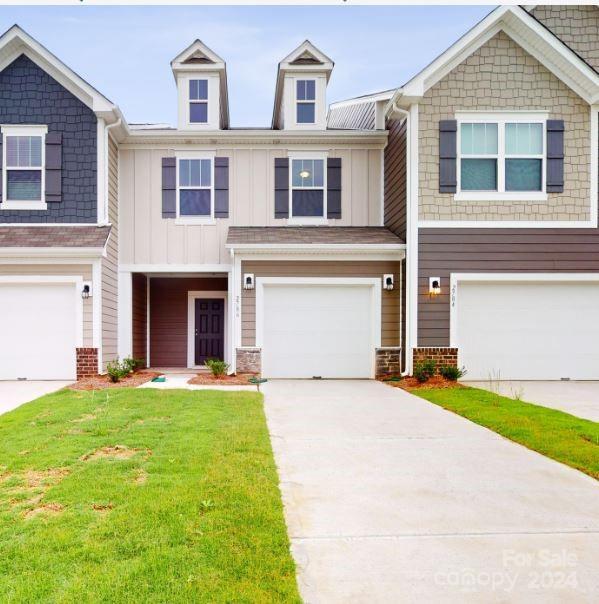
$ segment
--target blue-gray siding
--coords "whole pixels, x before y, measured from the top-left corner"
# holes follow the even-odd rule
[[[23,54],[0,73],[0,124],[47,124],[49,132],[62,132],[62,198],[60,202],[48,204],[47,211],[0,211],[0,223],[41,222],[94,223],[97,219],[97,154],[96,150],[97,122],[94,112],[27,57]]]

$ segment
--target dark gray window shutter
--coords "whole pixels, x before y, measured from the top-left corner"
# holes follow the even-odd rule
[[[216,157],[214,167],[214,177],[215,181],[214,185],[215,197],[215,211],[214,213],[216,218],[229,218],[229,157]]]
[[[328,158],[327,163],[327,218],[332,219],[341,219],[341,158]]]
[[[58,132],[47,132],[45,139],[45,197],[47,203],[61,202],[62,198],[62,133]]]
[[[564,120],[547,120],[546,126],[547,154],[546,179],[546,191],[553,193],[562,193],[564,189]]]
[[[439,192],[444,193],[455,193],[457,190],[457,120],[440,120],[439,125]]]
[[[176,157],[164,157],[162,160],[162,218],[176,218]]]
[[[289,214],[289,158],[275,158],[275,218],[288,218]]]

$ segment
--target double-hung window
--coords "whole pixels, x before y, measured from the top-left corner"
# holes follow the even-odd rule
[[[296,80],[296,115],[298,124],[315,124],[316,87],[316,80]]]
[[[300,158],[291,158],[290,183],[291,200],[290,209],[290,220],[297,219],[304,222],[314,222],[326,220],[326,158]]]
[[[213,158],[177,158],[177,218],[205,221],[214,219],[214,195]]]
[[[45,135],[47,131],[47,126],[2,126],[3,144],[2,148],[3,156],[3,180],[2,184],[3,200],[1,207],[5,209],[45,209]]]
[[[193,79],[189,81],[189,119],[190,123],[208,123],[208,79]]]
[[[465,200],[472,199],[503,199],[536,200],[545,199],[545,128],[546,116],[515,113],[501,116],[476,119],[472,117],[465,117],[459,121],[458,134],[458,191],[456,198]]]

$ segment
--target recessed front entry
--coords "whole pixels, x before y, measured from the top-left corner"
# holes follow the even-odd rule
[[[195,323],[194,332],[194,359],[195,365],[203,365],[207,359],[214,358],[224,361],[224,299],[210,299],[196,298],[194,312]]]

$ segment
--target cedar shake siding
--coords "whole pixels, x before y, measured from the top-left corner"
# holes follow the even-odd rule
[[[264,277],[311,277],[382,278],[384,274],[390,273],[394,274],[395,288],[391,291],[382,290],[382,314],[381,321],[382,325],[381,342],[383,347],[395,347],[400,346],[400,331],[399,327],[401,310],[401,299],[400,262],[390,261],[354,261],[348,262],[336,261],[242,261],[240,280],[244,273],[253,273],[255,278]],[[242,288],[242,317],[242,346],[247,347],[255,346],[255,314],[256,310],[255,297],[255,290],[247,290]]]
[[[135,272],[132,276],[132,354],[134,359],[143,359],[147,362],[147,276]]]
[[[471,272],[488,273],[580,273],[599,272],[599,229],[419,229],[418,329],[418,347],[449,347],[450,326],[450,274]],[[442,293],[432,300],[428,295],[428,279],[432,276],[440,276],[442,284]]]
[[[97,219],[97,151],[96,147],[97,123],[95,113],[27,57],[23,54],[0,72],[0,124],[10,125],[27,124],[47,124],[49,133],[62,133],[62,192],[60,201],[48,202],[47,210],[22,210],[16,211],[0,210],[0,223],[95,223]]]
[[[599,72],[599,8],[595,5],[576,5],[537,5],[529,12],[591,66]]]
[[[150,278],[150,364],[155,367],[187,367],[188,335],[188,291],[227,291],[227,277],[222,278]]]
[[[503,32],[499,32],[449,73],[425,93],[419,105],[419,216],[420,220],[587,221],[590,215],[590,147],[590,106]],[[564,120],[564,193],[549,193],[547,201],[455,201],[453,193],[439,193],[439,121],[453,120],[457,111],[504,111],[523,110],[548,111],[549,119]]]

